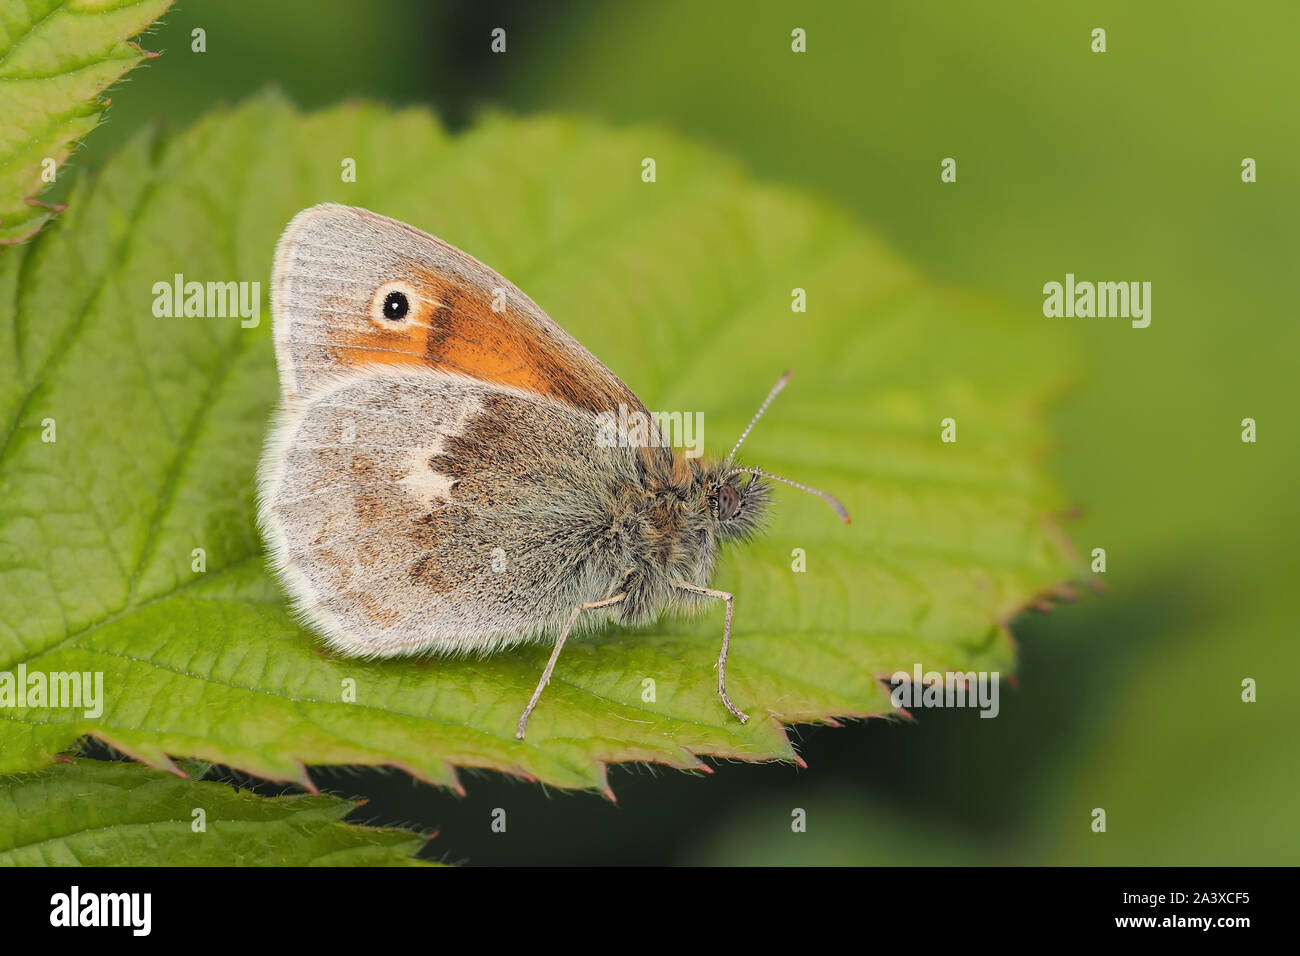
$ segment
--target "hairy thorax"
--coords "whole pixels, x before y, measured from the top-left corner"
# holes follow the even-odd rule
[[[639,483],[627,483],[616,493],[611,528],[615,541],[611,553],[619,555],[617,589],[627,592],[620,616],[626,623],[645,623],[669,605],[693,604],[695,596],[674,587],[675,581],[707,586],[717,559],[717,529],[708,495],[706,471],[693,461],[666,480],[655,480],[654,474]]]

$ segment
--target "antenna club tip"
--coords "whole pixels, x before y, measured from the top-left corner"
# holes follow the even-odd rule
[[[851,524],[851,516],[845,514],[843,518],[843,524],[847,525]]]

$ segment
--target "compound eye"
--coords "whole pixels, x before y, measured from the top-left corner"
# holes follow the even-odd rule
[[[723,484],[718,493],[718,517],[722,520],[727,520],[733,517],[740,508],[741,500],[741,495],[731,484]]]

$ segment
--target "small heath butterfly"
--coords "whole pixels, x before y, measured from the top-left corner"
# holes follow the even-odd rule
[[[741,444],[790,375],[782,376],[725,460],[687,457],[664,442],[647,408],[627,386],[511,283],[464,252],[408,225],[358,208],[323,203],[296,214],[277,243],[272,276],[273,336],[282,395],[259,469],[259,519],[275,570],[300,617],[340,652],[373,658],[418,653],[493,653],[525,641],[554,641],[554,650],[516,728],[521,739],[570,632],[613,620],[645,624],[664,612],[723,600],[727,610],[717,670],[720,701],[741,722],[748,719],[726,695],[725,672],[733,615],[733,595],[709,587],[721,544],[754,535],[768,506],[771,480],[822,496],[846,523],[849,517],[835,497],[734,461]],[[611,420],[650,422],[640,433],[619,424],[617,441],[607,441]]]

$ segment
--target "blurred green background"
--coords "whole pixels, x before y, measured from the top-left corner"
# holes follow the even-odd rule
[[[1300,863],[1298,639],[1290,618],[1300,514],[1290,501],[1297,472],[1296,373],[1300,331],[1290,286],[1300,244],[1300,133],[1295,110],[1300,6],[1290,2],[986,3],[850,0],[799,7],[775,2],[507,3],[182,0],[142,46],[165,52],[117,88],[108,118],[71,165],[92,168],[144,121],[177,125],[273,84],[308,108],[355,96],[428,107],[457,129],[484,110],[588,112],[616,123],[662,122],[741,157],[760,177],[801,187],[849,209],[941,281],[982,289],[1041,317],[1043,283],[1064,278],[1152,281],[1152,326],[1140,331],[1119,320],[1065,318],[1086,349],[1085,372],[1058,404],[1052,464],[1082,512],[1070,530],[1080,550],[1107,549],[1106,593],[1019,622],[1020,674],[994,722],[963,712],[924,712],[917,720],[795,730],[809,768],[722,765],[708,778],[633,766],[611,772],[617,807],[589,794],[557,794],[494,776],[469,777],[463,800],[390,773],[336,769],[317,774],[323,786],[373,797],[359,819],[440,828],[429,855],[474,863]],[[489,832],[492,807],[508,808],[508,834]],[[791,28],[807,30],[807,54],[790,53]],[[507,53],[489,52],[489,32],[507,29]],[[940,183],[942,158],[957,159],[958,182]],[[1259,442],[1242,444],[1240,421],[1257,419]],[[1242,678],[1258,681],[1258,703],[1240,702]],[[1092,808],[1107,809],[1108,832],[1091,833]],[[790,832],[793,808],[808,810],[808,832]],[[1258,161],[1258,183],[1241,182],[1242,158]],[[1107,53],[1090,52],[1093,28],[1107,30]],[[190,52],[193,28],[206,30],[206,53]]]

